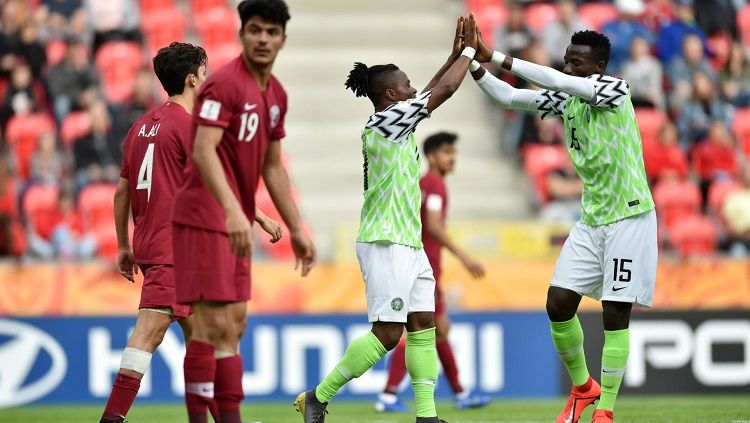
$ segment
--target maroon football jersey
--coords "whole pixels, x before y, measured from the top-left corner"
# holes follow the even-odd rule
[[[133,243],[133,248],[137,263],[148,264],[172,264],[172,209],[175,193],[182,183],[184,169],[187,159],[186,145],[189,141],[191,133],[191,115],[179,104],[168,102],[138,118],[128,133],[123,147],[124,153],[121,170],[121,177],[129,180],[129,192],[135,229]]]
[[[266,90],[262,91],[248,68],[240,56],[213,74],[204,82],[195,105],[193,120],[193,138],[198,125],[217,126],[224,129],[222,140],[216,149],[229,185],[239,201],[248,219],[252,222],[255,216],[255,195],[266,152],[271,141],[280,140],[285,136],[284,120],[287,109],[287,94],[276,78],[271,76]],[[221,206],[206,187],[196,166],[190,161],[186,169],[185,181],[178,192],[175,201],[173,218],[175,223],[211,230],[226,232],[225,214]],[[192,154],[192,142],[188,154]]]
[[[422,239],[424,246],[424,250],[432,267],[436,273],[440,273],[441,269],[441,244],[427,232],[426,225],[426,213],[429,211],[439,211],[441,214],[441,225],[445,228],[447,205],[448,201],[447,196],[447,192],[444,180],[440,175],[432,172],[427,172],[420,181],[420,187],[422,194],[421,214],[422,226]]]

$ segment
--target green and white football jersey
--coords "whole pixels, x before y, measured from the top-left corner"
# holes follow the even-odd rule
[[[419,151],[414,135],[414,131],[418,123],[429,115],[427,104],[432,92],[428,91],[411,100],[397,103],[371,116],[362,132],[364,167],[364,201],[361,212],[360,228],[357,237],[357,242],[386,242],[422,248],[420,211],[421,201],[421,193],[419,183],[421,169]]]
[[[595,74],[589,77],[595,84],[596,97],[590,101],[562,92],[542,90],[537,97],[537,108],[543,118],[562,117],[564,124],[567,149],[584,186],[581,222],[591,226],[604,225],[651,210],[654,205],[645,172],[640,134],[635,117],[628,84],[623,80],[609,76]]]

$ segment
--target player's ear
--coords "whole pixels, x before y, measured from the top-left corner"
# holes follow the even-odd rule
[[[384,94],[387,99],[391,101],[397,101],[397,94],[395,90],[391,88],[387,88]]]
[[[604,74],[606,69],[607,63],[606,61],[599,61],[596,65],[597,73],[602,75]]]

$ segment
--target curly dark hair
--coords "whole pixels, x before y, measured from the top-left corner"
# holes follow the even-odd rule
[[[571,38],[571,44],[580,45],[590,46],[592,51],[592,56],[595,60],[607,63],[609,62],[610,56],[611,44],[609,38],[602,34],[591,30],[586,30],[580,31],[574,33]]]
[[[174,42],[167,47],[161,48],[153,59],[153,64],[155,72],[163,87],[169,96],[183,94],[185,78],[191,74],[197,75],[199,67],[207,63],[207,55],[205,51],[202,47],[186,43]]]
[[[238,4],[237,8],[241,22],[241,28],[244,28],[245,24],[254,16],[258,16],[266,21],[281,25],[285,29],[286,25],[290,18],[288,7],[284,0],[244,0]]]

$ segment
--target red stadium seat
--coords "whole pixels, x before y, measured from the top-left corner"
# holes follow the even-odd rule
[[[750,158],[750,108],[743,108],[736,110],[733,120],[733,132],[741,149],[749,160]]]
[[[560,145],[552,145],[532,144],[525,147],[522,153],[526,172],[529,177],[534,184],[538,200],[542,203],[546,203],[549,199],[547,180],[548,174],[553,170],[563,167],[569,158],[564,147]]]
[[[737,14],[737,27],[739,31],[745,46],[750,45],[750,4],[746,4]]]
[[[154,10],[166,8],[170,8],[174,6],[174,0],[140,0],[140,6],[141,12],[144,16],[149,14],[150,12]],[[142,19],[142,24],[144,23]]]
[[[57,64],[64,58],[67,51],[67,45],[65,41],[61,39],[55,39],[47,42],[46,46],[45,46],[47,62],[46,66],[51,67]]]
[[[198,16],[204,13],[210,9],[222,7],[225,8],[227,7],[227,0],[191,0],[191,8],[194,14],[194,15]],[[235,12],[234,17],[237,20],[239,20]]]
[[[111,223],[114,215],[114,207],[113,200],[116,187],[114,184],[101,183],[88,186],[81,191],[79,198],[79,211],[81,215],[84,230],[88,231],[92,231],[101,225]],[[114,226],[111,226],[111,230],[114,231]]]
[[[96,241],[96,244],[98,256],[114,260],[118,254],[118,243],[115,229],[114,216],[112,215],[109,221],[102,222],[94,228],[92,232]]]
[[[209,68],[215,71],[227,63],[238,57],[242,50],[241,46],[236,41],[219,45],[207,45],[206,49],[209,60],[208,63]]]
[[[225,7],[214,7],[195,17],[195,25],[202,38],[204,45],[217,45],[226,44],[231,42],[238,43],[239,20],[236,13]]]
[[[539,33],[550,23],[559,17],[559,12],[556,5],[544,3],[531,3],[525,10],[525,15],[527,24],[534,32]]]
[[[79,139],[90,132],[92,124],[89,113],[84,111],[76,111],[68,114],[63,121],[61,125],[61,141],[64,148],[71,148],[75,140]]]
[[[6,139],[11,151],[15,154],[18,164],[18,171],[25,180],[29,175],[29,162],[36,148],[38,139],[42,134],[55,131],[55,126],[53,121],[46,113],[36,113],[28,115],[18,115],[11,118],[7,124],[6,135]]]
[[[175,41],[183,41],[185,37],[186,18],[181,9],[174,7],[155,9],[144,15],[141,26],[148,42],[151,51],[154,55],[160,48],[165,47]]]
[[[495,30],[507,20],[507,10],[502,1],[494,0],[477,0],[469,2],[469,8],[475,15],[477,24],[482,33],[484,41],[491,49],[493,46]]]
[[[97,69],[101,75],[104,87],[105,97],[109,102],[118,104],[124,102],[130,98],[134,91],[134,84],[137,73],[143,65],[143,53],[139,44],[133,42],[113,41],[108,42],[101,46],[96,55],[95,61]]]
[[[603,25],[617,18],[618,14],[616,7],[612,4],[608,3],[584,3],[578,7],[579,18],[592,29],[600,32]]]
[[[690,181],[665,180],[656,184],[653,189],[653,196],[656,206],[656,210],[660,219],[664,224],[668,230],[675,223],[681,219],[698,213],[701,205],[701,193],[699,187],[694,183]]]
[[[34,185],[25,192],[23,200],[23,208],[27,221],[34,228],[34,232],[45,239],[49,239],[58,220],[58,205],[59,191],[57,187],[46,185]]]
[[[641,107],[635,109],[635,115],[641,135],[643,145],[654,144],[658,142],[659,134],[663,126],[667,121],[667,115],[661,110],[650,108],[639,108]]]
[[[712,254],[715,251],[717,242],[717,231],[711,220],[704,216],[700,215],[691,215],[683,218],[676,222],[670,229],[670,243],[674,249],[684,256]]]
[[[712,183],[709,188],[707,196],[708,198],[708,209],[713,215],[721,219],[722,213],[722,208],[728,196],[732,193],[743,189],[743,185],[737,181],[733,180],[720,180]]]

